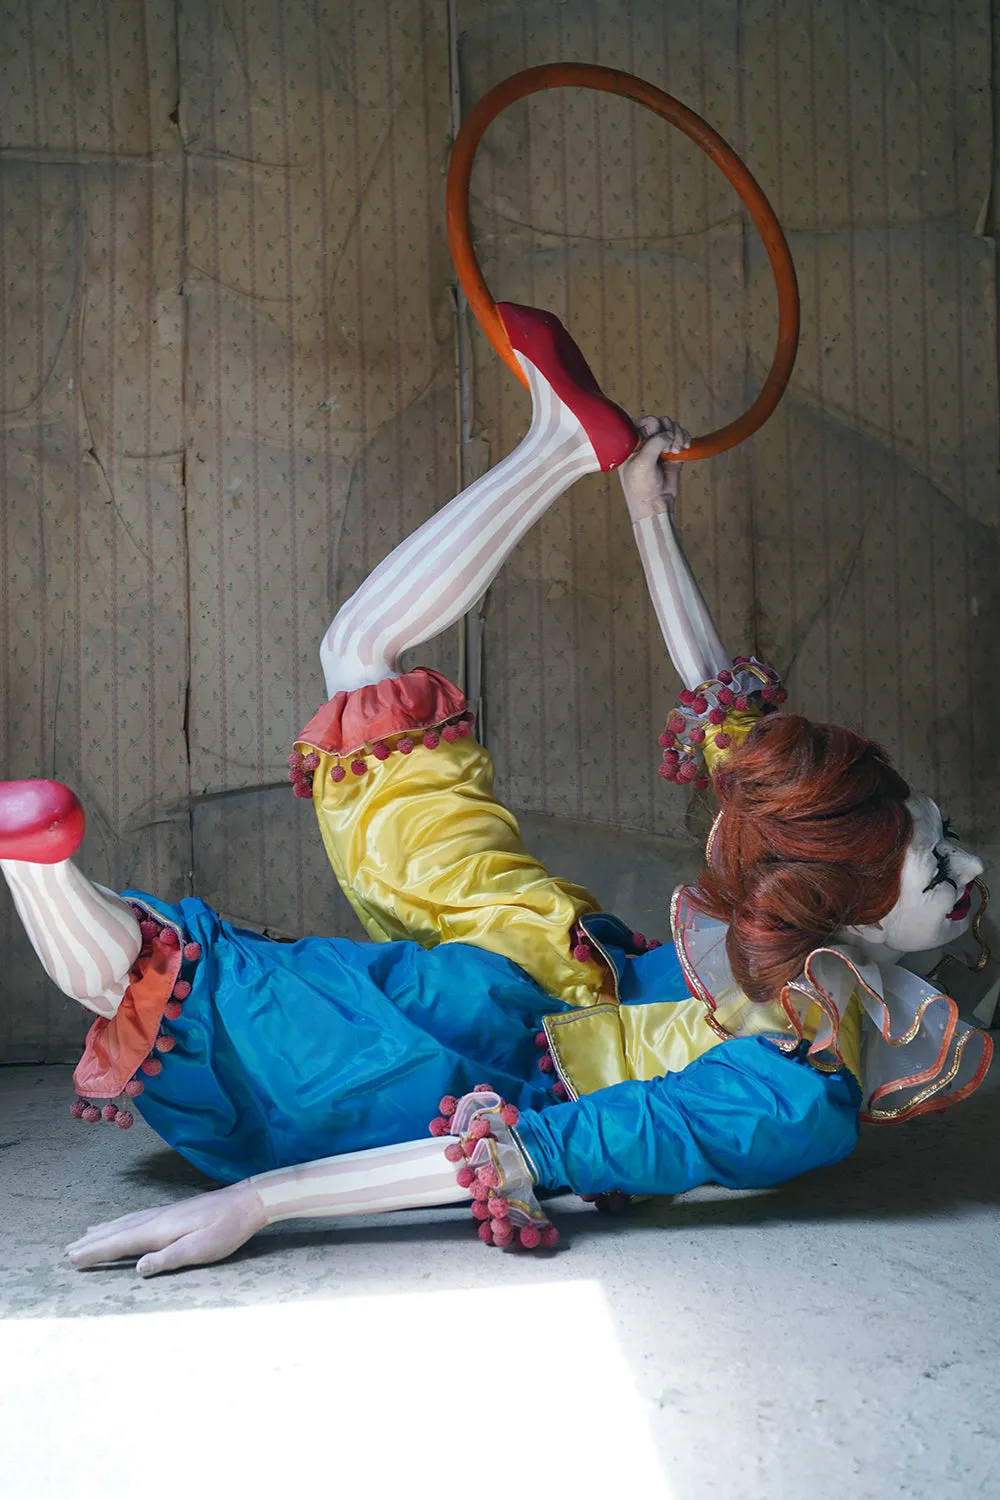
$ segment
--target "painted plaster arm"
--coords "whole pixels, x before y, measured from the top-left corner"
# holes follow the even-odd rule
[[[283,1168],[183,1201],[131,1214],[95,1227],[68,1248],[67,1255],[77,1270],[137,1256],[137,1273],[147,1277],[186,1266],[213,1263],[228,1257],[266,1225],[294,1218],[344,1217],[468,1202],[471,1193],[457,1184],[455,1164],[444,1156],[448,1139],[433,1138],[332,1157],[299,1166]]]
[[[637,425],[647,441],[619,469],[650,596],[671,659],[686,688],[693,690],[717,678],[720,671],[732,668],[732,663],[720,639],[704,599],[684,555],[675,527],[675,509],[681,465],[659,459],[663,448],[680,453],[691,441],[684,429],[667,418],[642,417]]]

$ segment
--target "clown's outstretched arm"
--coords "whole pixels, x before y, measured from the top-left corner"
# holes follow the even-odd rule
[[[451,1122],[456,1134],[361,1152],[271,1172],[186,1201],[134,1214],[92,1229],[66,1252],[78,1270],[138,1256],[136,1270],[143,1276],[224,1259],[265,1225],[292,1218],[345,1216],[460,1203],[474,1197],[482,1204],[480,1238],[510,1245],[514,1234],[494,1227],[505,1222],[535,1228],[534,1243],[552,1244],[558,1237],[533,1195],[536,1187],[592,1195],[615,1190],[636,1195],[677,1195],[709,1181],[739,1189],[767,1187],[847,1156],[857,1142],[859,1090],[847,1073],[821,1074],[803,1059],[790,1059],[760,1039],[742,1039],[710,1051],[683,1070],[651,1081],[627,1081],[541,1112],[523,1111],[508,1128],[495,1117],[503,1102],[495,1095],[478,1093],[459,1101]],[[468,1167],[456,1136],[467,1146],[481,1105],[489,1110],[492,1139],[477,1141]],[[497,1214],[497,1197],[504,1199],[508,1212]]]
[[[666,418],[646,416],[637,424],[645,440],[619,471],[652,603],[671,659],[686,688],[693,690],[717,678],[720,671],[730,669],[732,665],[689,567],[676,532],[675,509],[681,464],[659,458],[662,451],[681,452],[691,440],[682,427]]]

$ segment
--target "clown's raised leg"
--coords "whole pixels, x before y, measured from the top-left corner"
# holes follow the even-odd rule
[[[116,895],[90,882],[71,861],[85,831],[83,813],[73,793],[57,782],[38,780],[0,784],[0,866],[27,934],[48,975],[64,994],[105,1019],[114,1016],[127,989],[129,974],[140,953],[142,939],[139,924],[129,906]]]
[[[518,541],[554,501],[581,475],[617,467],[633,450],[639,437],[628,416],[602,395],[579,352],[554,316],[505,304],[500,308],[531,389],[533,412],[530,430],[515,451],[451,502],[392,553],[342,608],[321,645],[321,661],[331,695],[395,679],[399,653],[444,631],[479,600]],[[83,814],[73,794],[53,781],[0,783],[0,865],[29,938],[48,975],[66,995],[105,1019],[116,1016],[141,950],[143,935],[132,906],[87,879],[71,860],[83,836]],[[450,701],[436,705],[446,711],[456,706]]]

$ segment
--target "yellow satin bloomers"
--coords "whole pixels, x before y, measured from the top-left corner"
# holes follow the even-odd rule
[[[547,993],[575,1006],[594,1006],[613,993],[603,965],[573,958],[571,934],[581,915],[599,910],[597,900],[584,888],[554,877],[523,846],[516,818],[494,798],[492,757],[467,731],[451,739],[431,730],[424,742],[424,725],[406,723],[398,734],[381,725],[382,737],[363,747],[322,744],[331,737],[316,720],[304,730],[296,749],[313,757],[313,798],[326,851],[341,887],[372,941],[411,939],[426,947],[449,941],[467,943],[507,957],[521,966]],[[430,708],[455,708],[454,699]]]

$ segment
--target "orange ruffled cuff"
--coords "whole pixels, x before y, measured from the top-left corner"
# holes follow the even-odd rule
[[[339,692],[319,709],[297,738],[296,743],[319,752],[344,757],[389,737],[435,727],[467,712],[467,701],[464,694],[446,678],[430,669],[417,668],[397,678],[390,678],[353,690]]]

